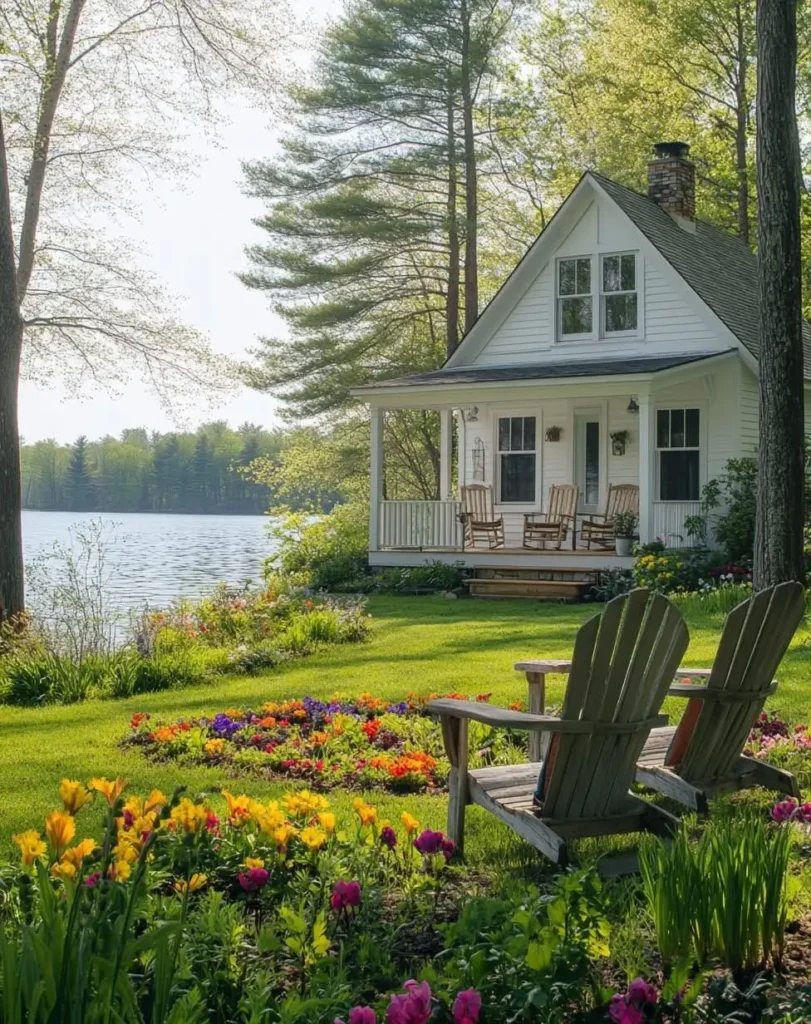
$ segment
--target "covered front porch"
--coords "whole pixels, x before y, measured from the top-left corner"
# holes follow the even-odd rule
[[[693,547],[698,541],[688,533],[688,518],[700,512],[700,488],[718,469],[719,457],[710,452],[710,419],[719,438],[725,431],[723,404],[730,400],[721,375],[709,373],[723,365],[723,356],[651,372],[603,374],[599,379],[526,379],[506,381],[465,381],[364,390],[371,409],[371,464],[370,563],[374,565],[417,565],[434,560],[477,568],[509,569],[536,568],[574,572],[631,566],[633,557],[617,554],[614,545],[589,542],[582,524],[603,514],[610,489],[620,485],[638,492],[637,539],[643,543],[659,538],[667,547]],[[384,424],[388,409],[435,409],[439,420],[439,497],[435,500],[397,499],[385,478]],[[577,513],[561,544],[540,549],[527,543],[526,517],[546,511],[552,486],[577,487]],[[472,536],[466,526],[465,486],[475,483],[486,490],[494,516],[503,523],[503,535],[497,543]]]

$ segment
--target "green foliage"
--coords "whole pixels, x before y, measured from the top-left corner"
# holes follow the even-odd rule
[[[694,957],[704,966],[715,956],[736,972],[750,970],[782,955],[787,909],[786,880],[791,842],[790,831],[767,823],[755,813],[738,813],[711,821],[697,841],[691,841],[689,825],[684,824],[669,847],[658,838],[647,837],[640,849],[640,865],[645,893],[654,922],[659,949],[665,959],[672,963]]]
[[[723,547],[727,558],[731,561],[751,560],[753,554],[757,487],[757,461],[750,458],[728,460],[725,474],[717,479],[709,480],[702,489],[699,514],[686,518],[685,524],[688,534],[705,542],[712,535]]]
[[[326,590],[342,588],[348,590],[347,581],[356,581],[365,574],[368,564],[369,526],[368,505],[359,502],[337,506],[328,514],[313,521],[302,513],[290,515],[272,531],[279,547],[266,563],[266,578],[271,581],[278,577],[297,585]]]
[[[379,570],[370,578],[375,590],[402,593],[416,593],[422,591],[452,591],[461,587],[469,572],[462,563],[451,565],[436,561],[421,566],[405,567],[395,567]]]
[[[693,616],[706,615],[725,616],[740,603],[751,598],[753,592],[751,583],[740,583],[730,582],[714,586],[700,587],[697,591],[672,594],[671,599],[682,610],[683,614]]]
[[[665,549],[660,551],[639,554],[633,568],[634,585],[663,593],[694,590],[706,566],[707,558],[706,553],[680,549]]]
[[[619,568],[609,568],[600,571],[599,580],[592,588],[588,599],[600,602],[606,602],[619,595],[629,592],[635,586],[633,573],[627,569]]]
[[[81,436],[74,445],[60,445],[51,439],[21,446],[24,506],[31,509],[118,512],[177,512],[263,514],[276,499],[274,488],[265,481],[247,477],[245,470],[258,459],[269,460],[276,458],[288,436],[280,430],[270,431],[246,422],[235,431],[221,421],[201,425],[196,432],[148,433],[141,429],[124,430],[119,439],[108,436],[92,442]],[[283,499],[291,507],[304,507],[311,498],[310,488],[304,485],[300,492],[288,486]]]

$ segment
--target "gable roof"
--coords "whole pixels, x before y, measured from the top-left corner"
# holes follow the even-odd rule
[[[595,172],[588,172],[633,222],[692,289],[729,329],[756,359],[759,355],[757,256],[737,237],[723,232],[700,220],[695,221],[695,232],[685,230],[653,200]],[[803,323],[804,362],[807,369],[811,371],[811,324]]]
[[[486,382],[504,382],[524,380],[538,380],[561,379],[596,376],[616,376],[640,374],[652,374],[710,358],[716,358],[738,350],[729,349],[724,352],[687,353],[682,355],[629,357],[616,359],[572,360],[534,364],[517,364],[505,366],[477,366],[447,367],[382,381],[355,390],[359,393],[368,390],[437,384],[458,384],[462,385]]]

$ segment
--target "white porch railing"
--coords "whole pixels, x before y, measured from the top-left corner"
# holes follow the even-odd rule
[[[435,501],[398,501],[384,500],[379,503],[379,546],[384,549],[451,550],[462,550],[464,533],[459,518],[462,507],[461,502],[455,500]]]
[[[688,535],[684,523],[687,517],[699,514],[701,507],[699,502],[653,502],[653,537],[664,539],[667,547],[695,547],[699,543],[696,539]]]

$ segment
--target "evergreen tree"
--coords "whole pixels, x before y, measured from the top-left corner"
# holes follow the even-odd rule
[[[95,507],[95,488],[88,463],[87,444],[87,436],[81,435],[74,444],[67,472],[66,488],[67,506],[70,511],[92,511]]]

